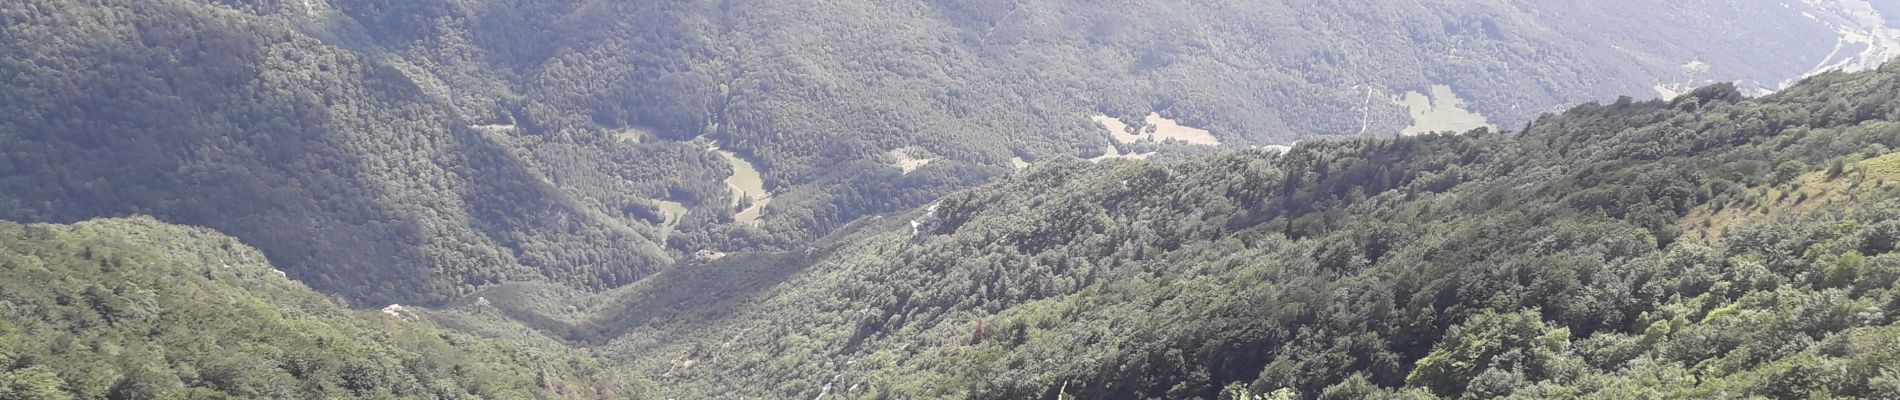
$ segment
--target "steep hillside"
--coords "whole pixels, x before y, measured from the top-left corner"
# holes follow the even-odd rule
[[[0,399],[349,398],[487,398],[492,399],[645,398],[646,382],[550,342],[526,339],[484,340],[431,327],[414,311],[395,307],[381,311],[352,311],[273,270],[258,251],[210,230],[164,224],[148,218],[89,221],[73,225],[22,225],[0,221]]]
[[[805,398],[1248,398],[1257,394],[1302,398],[1567,398],[1900,397],[1896,360],[1900,225],[1900,64],[1860,74],[1825,74],[1773,95],[1748,99],[1733,85],[1708,86],[1671,101],[1620,101],[1585,105],[1539,119],[1522,132],[1317,141],[1288,152],[1231,152],[1177,163],[1049,161],[901,218],[866,221],[810,248],[786,253],[738,254],[666,272],[627,288],[585,297],[532,287],[495,288],[511,311],[482,317],[455,308],[431,316],[494,327],[512,318],[543,334],[598,348],[680,397]]]
[[[1109,143],[1092,114],[1137,121],[1151,112],[1208,130],[1230,145],[1282,144],[1308,136],[1396,132],[1413,123],[1401,98],[1442,86],[1498,126],[1513,128],[1557,107],[1622,95],[1651,96],[1656,88],[1734,80],[1769,89],[1821,66],[1866,66],[1836,60],[1878,49],[1846,43],[1843,35],[1882,37],[1884,26],[1854,26],[1846,2],[1769,3],[1746,1],[1343,2],[911,1],[886,2],[698,1],[639,4],[599,1],[538,2],[436,0],[420,22],[364,28],[395,30],[377,44],[447,65],[462,59],[506,60],[518,90],[486,96],[520,101],[496,108],[520,110],[503,116],[479,108],[470,114],[519,123],[529,134],[632,130],[672,140],[704,136],[759,160],[772,187],[806,184],[835,166],[918,145],[946,159],[1003,167],[1012,156],[1032,160],[1067,155],[1094,157]],[[369,21],[377,10],[336,3],[344,21]],[[1432,98],[1428,108],[1458,101],[1453,98]],[[539,50],[534,58],[510,53],[525,48]],[[303,11],[286,3],[284,13]]]
[[[288,29],[278,21],[247,17],[207,4],[178,1],[116,1],[88,5],[54,0],[1,4],[0,75],[7,88],[0,97],[0,219],[68,222],[97,217],[148,214],[171,221],[212,227],[258,245],[293,276],[323,290],[381,304],[393,301],[437,301],[503,280],[546,279],[598,287],[622,285],[671,262],[658,245],[659,232],[566,194],[516,157],[505,143],[469,125],[414,80],[404,64],[330,45]],[[708,157],[693,151],[678,151],[687,157],[651,162],[681,174],[706,173],[681,160]]]
[[[51,223],[136,214],[219,229],[257,245],[294,277],[366,305],[443,301],[504,281],[551,281],[591,290],[626,285],[698,252],[795,248],[863,216],[902,212],[1008,172],[1012,165],[1066,157],[1159,152],[1162,159],[1207,151],[1204,146],[1110,139],[1175,125],[1230,146],[1277,144],[1317,135],[1378,134],[1480,124],[1514,127],[1555,106],[1714,80],[1741,80],[1766,88],[1819,67],[1859,66],[1886,53],[1880,10],[1843,2],[1766,3],[1750,1],[1634,2],[1261,2],[901,1],[897,2],[498,0],[214,0],[103,1],[26,0],[0,4],[0,9],[0,153],[0,218]],[[1137,133],[1110,133],[1090,117],[1129,122]]]

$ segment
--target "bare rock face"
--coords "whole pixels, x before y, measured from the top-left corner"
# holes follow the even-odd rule
[[[910,240],[914,243],[920,243],[928,238],[931,233],[936,231],[941,223],[941,221],[936,212],[939,206],[938,204],[932,204],[926,209],[926,213],[921,218],[911,221],[912,232]]]

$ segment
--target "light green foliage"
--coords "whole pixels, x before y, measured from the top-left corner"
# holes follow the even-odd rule
[[[274,272],[257,251],[206,229],[168,225],[146,218],[91,221],[69,226],[0,223],[0,399],[341,398],[643,398],[645,383],[569,350],[517,342],[492,341],[433,328],[412,311],[352,311]]]
[[[62,386],[66,386],[59,376],[52,371],[42,366],[23,367],[0,373],[0,399],[17,400],[63,400],[75,398],[72,395],[61,390]]]
[[[645,376],[676,398],[1529,398],[1894,397],[1900,204],[1892,176],[1900,66],[1862,74],[1822,74],[1762,99],[1726,83],[1664,101],[1614,100],[1537,118],[1550,105],[1644,91],[1690,57],[1705,57],[1754,81],[1775,82],[1814,65],[1794,53],[1821,53],[1837,36],[1779,3],[1672,6],[1634,13],[1618,2],[1268,2],[930,1],[926,2],[449,0],[375,1],[26,0],[0,3],[0,217],[62,223],[132,213],[217,229],[249,242],[143,219],[0,227],[0,380],[5,396],[98,398],[545,398],[641,396]],[[1497,123],[1524,131],[1308,141],[1286,153],[1142,143],[1123,150],[1165,150],[1164,163],[1084,162],[1110,140],[1086,117],[1161,114],[1240,146],[1321,134],[1391,131],[1405,123],[1399,109],[1378,96],[1444,83]],[[756,226],[735,221],[727,162],[712,145],[753,162],[773,199]],[[414,299],[446,310],[356,312],[269,271],[267,256],[297,279],[367,306]],[[943,158],[906,175],[886,163],[890,149],[911,148]],[[661,215],[662,201],[688,210],[676,220]],[[697,250],[731,251],[724,259],[694,260]],[[1003,167],[1014,157],[1036,162],[1020,172]]]
[[[218,229],[259,247],[294,277],[368,307],[394,302],[438,304],[502,282],[551,281],[590,291],[625,286],[701,251],[792,250],[864,216],[899,213],[1005,173],[1015,157],[1033,161],[1099,154],[1110,139],[1088,116],[1102,113],[1131,120],[1154,112],[1240,145],[1279,144],[1316,135],[1393,133],[1411,122],[1391,96],[1444,84],[1499,126],[1518,127],[1541,112],[1579,101],[1650,93],[1652,84],[1721,79],[1774,83],[1807,72],[1838,38],[1832,28],[1801,16],[1815,6],[1770,4],[1521,4],[1503,0],[1445,3],[1108,2],[1073,0],[783,1],[373,0],[18,0],[0,6],[0,77],[0,219],[60,223],[136,214]],[[735,172],[706,148],[715,144],[754,162],[772,199],[756,226],[740,221],[724,180]],[[898,148],[914,148],[942,159],[906,175],[887,156]],[[1211,151],[1184,144],[1123,144],[1127,151],[1164,150],[1161,159]],[[1681,66],[1692,60],[1719,66],[1706,75]],[[690,210],[670,221],[662,203]]]
[[[1851,251],[1837,257],[1825,270],[1822,286],[1826,288],[1836,288],[1849,286],[1856,282],[1861,276],[1867,272],[1866,260],[1860,253]]]
[[[1892,338],[1895,267],[1891,223],[1900,213],[1891,188],[1808,181],[1815,198],[1800,205],[1757,199],[1789,188],[1766,166],[1788,165],[1794,178],[1820,177],[1829,161],[1870,147],[1900,145],[1900,134],[1855,115],[1876,116],[1900,106],[1860,94],[1900,89],[1900,71],[1822,75],[1774,96],[1749,100],[1725,84],[1704,88],[1674,101],[1594,103],[1541,119],[1524,131],[1310,142],[1284,155],[1236,151],[1171,163],[1046,161],[993,184],[948,196],[931,211],[865,221],[802,252],[738,256],[656,276],[657,280],[578,301],[625,305],[586,308],[545,333],[582,332],[589,343],[684,398],[741,389],[744,396],[802,398],[826,394],[878,398],[1204,398],[1288,395],[1387,398],[1598,398],[1882,396],[1883,363],[1900,361],[1892,352],[1856,348]],[[1686,222],[1720,204],[1754,200],[1765,208],[1705,226]]]
[[[1480,377],[1496,372],[1512,375],[1513,379],[1535,381],[1546,378],[1547,372],[1539,370],[1523,371],[1552,363],[1551,357],[1554,352],[1563,350],[1569,344],[1553,342],[1568,333],[1545,332],[1549,329],[1533,311],[1509,314],[1484,314],[1476,316],[1462,325],[1452,328],[1427,356],[1417,361],[1405,383],[1410,386],[1426,387],[1444,396],[1465,392],[1467,384]]]

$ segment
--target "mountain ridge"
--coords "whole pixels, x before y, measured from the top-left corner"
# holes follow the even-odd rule
[[[1235,146],[1276,145],[1319,135],[1396,132],[1412,123],[1405,105],[1383,99],[1446,86],[1440,105],[1462,101],[1494,126],[1516,127],[1559,105],[1649,93],[1654,85],[1722,81],[1776,82],[1808,71],[1842,35],[1832,25],[1800,15],[1837,16],[1840,5],[1708,1],[1661,7],[1647,3],[1302,4],[926,1],[883,3],[700,1],[630,4],[598,1],[430,0],[391,4],[360,0],[165,0],[156,2],[32,0],[0,9],[6,21],[0,70],[10,88],[1,116],[0,218],[43,223],[140,214],[221,229],[264,249],[294,276],[368,306],[393,302],[438,304],[500,282],[545,279],[595,291],[623,286],[703,251],[729,252],[791,249],[861,217],[902,212],[1033,162],[1069,156],[1149,153],[1170,160],[1206,151],[1198,146],[1117,142],[1089,117],[1138,119],[1152,113]],[[747,213],[721,181],[742,171],[698,150],[717,144],[753,166],[774,201]],[[898,148],[926,152],[936,160],[906,173],[889,154]],[[1693,61],[1706,67],[1701,74],[1680,67]]]
[[[483,339],[428,325],[417,311],[394,305],[381,311],[351,310],[329,296],[315,292],[272,268],[259,251],[209,229],[166,224],[147,217],[92,220],[69,225],[0,223],[0,316],[0,397],[29,399],[146,398],[421,398],[564,398],[575,395],[597,398],[646,398],[647,382],[616,371],[579,352],[529,338]]]
[[[1291,3],[999,1],[822,2],[523,0],[95,1],[29,0],[0,4],[0,125],[0,221],[0,254],[0,388],[0,398],[438,397],[443,398],[731,397],[736,398],[1432,398],[1899,397],[1900,286],[1900,62],[1847,74],[1881,53],[1878,27],[1843,28],[1864,2],[1641,2]]]
[[[1733,85],[1707,86],[1671,101],[1591,103],[1540,119],[1522,134],[1479,130],[1460,135],[1312,141],[1283,154],[1243,150],[1176,163],[1049,161],[858,234],[841,238],[815,259],[793,254],[736,257],[661,273],[654,280],[576,301],[595,305],[543,334],[575,340],[652,377],[678,395],[909,397],[1239,398],[1269,394],[1329,398],[1731,396],[1798,396],[1816,392],[1879,398],[1894,387],[1889,373],[1850,365],[1875,365],[1896,355],[1869,347],[1891,338],[1896,259],[1888,243],[1900,180],[1891,166],[1900,135],[1895,103],[1878,95],[1900,88],[1899,63],[1873,72],[1821,75],[1765,98],[1747,98]],[[1848,368],[1849,373],[1822,379],[1824,365]],[[912,220],[935,220],[935,230],[913,231]],[[521,301],[563,303],[559,294]]]

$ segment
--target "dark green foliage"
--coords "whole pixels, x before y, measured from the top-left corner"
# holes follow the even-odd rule
[[[1440,395],[1452,395],[1469,392],[1480,397],[1501,397],[1528,383],[1550,379],[1553,374],[1545,369],[1554,364],[1569,344],[1570,337],[1568,329],[1553,331],[1541,321],[1539,313],[1534,310],[1509,314],[1481,314],[1446,332],[1430,354],[1416,362],[1405,383],[1410,386],[1427,388]]]
[[[1553,105],[1643,92],[1655,83],[1705,79],[1677,65],[1703,55],[1740,77],[1769,83],[1804,71],[1835,36],[1786,5],[1697,4],[1646,9],[1556,2],[1310,3],[647,1],[479,0],[368,1],[24,0],[0,6],[0,218],[62,222],[140,213],[221,230],[258,246],[145,219],[0,227],[0,398],[599,397],[640,394],[635,378],[553,346],[549,336],[612,358],[682,397],[1048,398],[1811,397],[1896,397],[1896,295],[1900,165],[1896,70],[1816,76],[1789,90],[1752,100],[1741,85],[1714,84],[1667,101],[1616,100],[1532,119]],[[1086,117],[1097,112],[1129,120],[1156,111],[1242,146],[1327,134],[1390,132],[1406,122],[1398,107],[1375,98],[1446,83],[1499,124],[1524,131],[1310,141],[1285,154],[1238,150],[1171,163],[1085,162],[1110,140]],[[738,200],[723,180],[735,173],[715,145],[756,164],[774,197],[757,225],[735,220]],[[347,310],[268,271],[265,254],[298,279],[362,304],[418,300],[451,308],[395,316]],[[888,164],[888,151],[914,147],[941,160],[907,174]],[[1038,163],[1009,173],[1012,156]]]
[[[1890,178],[1898,156],[1861,150],[1900,144],[1900,123],[1819,117],[1836,108],[1887,112],[1900,106],[1865,94],[1900,89],[1900,70],[1822,75],[1778,94],[1751,100],[1718,86],[1678,100],[1584,105],[1510,133],[1481,130],[1464,134],[1309,142],[1284,155],[1242,151],[1172,163],[1047,161],[986,186],[946,197],[930,211],[854,224],[858,229],[793,254],[728,258],[692,272],[579,301],[632,305],[583,308],[556,331],[588,332],[587,341],[686,397],[724,393],[735,384],[750,396],[802,398],[827,393],[849,397],[1100,398],[1360,398],[1496,397],[1571,398],[1887,396],[1897,352],[1863,347],[1894,338],[1896,259],[1890,239],[1900,208],[1889,186],[1851,182]],[[1838,158],[1847,172],[1829,181],[1827,164]],[[706,293],[734,293],[710,302]]]
[[[1410,121],[1389,96],[1447,84],[1499,126],[1516,126],[1560,104],[1648,92],[1653,84],[1725,79],[1772,83],[1807,71],[1837,38],[1833,28],[1804,19],[1802,11],[1831,15],[1839,7],[1767,4],[1624,5],[1631,8],[1489,0],[1472,3],[1401,4],[1220,2],[1166,5],[1075,0],[838,2],[791,1],[363,0],[266,1],[262,0],[23,0],[0,9],[0,218],[51,223],[136,214],[219,229],[258,246],[295,277],[360,303],[442,302],[500,282],[538,280],[597,290],[626,285],[702,250],[787,250],[862,217],[910,209],[1001,174],[1014,156],[1037,160],[1098,153],[1110,141],[1088,117],[1099,112],[1132,121],[1155,111],[1239,145],[1282,143],[1314,135],[1391,133]],[[724,160],[701,150],[714,143],[754,161],[775,198],[756,225],[734,221]],[[898,176],[884,154],[913,146],[941,159],[914,173]],[[1693,92],[1674,105],[1687,110],[1740,97],[1737,86]],[[1880,117],[1878,108],[1830,109],[1827,117],[1850,122]],[[656,211],[670,200],[692,210],[673,221]],[[1436,171],[1434,183],[1453,185],[1463,171]],[[1691,59],[1717,66],[1707,75],[1680,67]],[[1163,148],[1173,158],[1189,146],[1138,144],[1126,148]]]
[[[10,89],[0,95],[0,165],[0,218],[39,221],[74,221],[101,216],[153,214],[171,221],[205,225],[245,238],[312,285],[368,302],[439,301],[483,285],[508,280],[548,278],[596,288],[623,284],[671,262],[646,230],[629,228],[574,199],[515,158],[500,140],[469,126],[455,111],[435,102],[413,66],[320,43],[277,21],[230,14],[209,5],[183,1],[124,1],[85,6],[57,1],[27,1],[0,5],[0,17],[11,20],[0,39],[0,71]]]

